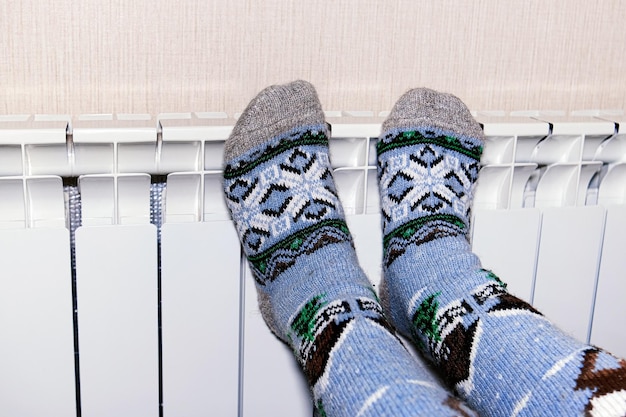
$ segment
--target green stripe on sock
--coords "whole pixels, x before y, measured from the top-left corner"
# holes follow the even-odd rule
[[[479,145],[468,148],[455,137],[446,135],[441,135],[434,137],[426,137],[418,131],[405,131],[400,133],[389,142],[385,141],[378,141],[376,147],[379,155],[391,150],[401,147],[422,144],[430,144],[440,146],[466,155],[478,161],[482,155],[483,147]]]
[[[271,258],[274,252],[283,249],[297,251],[302,243],[306,241],[307,238],[318,230],[327,227],[333,227],[339,230],[348,236],[349,230],[345,221],[340,219],[329,219],[321,221],[306,228],[300,230],[255,256],[248,255],[248,260],[257,268],[262,272],[264,272],[267,266],[267,260]]]
[[[243,162],[238,168],[234,168],[230,165],[226,165],[223,175],[225,179],[232,179],[245,174],[261,164],[268,161],[289,149],[304,146],[310,146],[319,145],[328,146],[328,137],[322,132],[318,132],[306,131],[300,135],[296,140],[281,140],[276,146],[272,147],[271,146],[254,160],[247,162]]]

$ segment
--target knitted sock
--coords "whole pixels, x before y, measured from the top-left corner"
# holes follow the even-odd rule
[[[468,404],[484,416],[572,416],[586,414],[596,416],[624,416],[626,412],[626,363],[597,348],[580,343],[560,331],[530,305],[508,293],[505,284],[491,272],[482,268],[478,258],[472,253],[468,240],[469,212],[483,144],[482,130],[463,103],[456,97],[426,89],[414,89],[401,97],[384,123],[377,147],[384,241],[384,275],[381,291],[382,304],[391,321],[401,333],[409,336],[434,363],[444,378]]]
[[[358,265],[353,244],[336,191],[329,162],[327,126],[315,90],[306,82],[298,81],[284,85],[268,87],[252,100],[238,121],[225,147],[224,189],[227,204],[255,279],[261,311],[270,329],[293,350],[311,388],[317,415],[347,416],[474,415],[460,401],[451,396],[417,363],[391,331],[370,283]]]

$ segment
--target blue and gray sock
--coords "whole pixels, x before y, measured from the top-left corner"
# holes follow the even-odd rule
[[[468,241],[469,213],[483,145],[483,132],[465,105],[456,97],[426,89],[414,89],[400,98],[385,122],[377,146],[384,243],[384,274],[381,290],[382,304],[391,321],[402,334],[409,336],[434,363],[444,378],[469,405],[484,416],[626,416],[626,363],[597,348],[583,344],[562,333],[530,305],[507,292],[505,284],[491,272],[482,268]]]
[[[225,147],[224,190],[227,204],[255,279],[261,311],[270,329],[291,347],[309,383],[318,416],[468,416],[474,414],[438,384],[407,351],[394,334],[383,315],[376,295],[358,264],[352,241],[337,194],[329,162],[327,126],[315,90],[306,82],[298,81],[289,84],[269,87],[252,100],[238,121]]]

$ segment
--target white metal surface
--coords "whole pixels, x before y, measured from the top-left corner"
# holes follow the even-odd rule
[[[298,368],[296,361],[290,348],[270,333],[261,315],[258,304],[256,291],[250,270],[246,265],[244,272],[244,286],[245,290],[244,313],[242,324],[243,328],[243,344],[242,359],[243,363],[242,380],[242,416],[249,417],[264,417],[272,415],[281,416],[312,416],[312,402],[303,374]]]
[[[111,416],[159,416],[158,350],[157,245],[155,226],[147,225],[85,226],[76,231],[76,260],[80,365],[80,383],[83,417]]]
[[[590,324],[599,264],[605,213],[603,207],[596,207],[578,208],[551,208],[543,210],[542,219],[541,238],[537,262],[535,290],[533,303],[541,312],[579,340],[588,341]]]
[[[165,416],[234,416],[238,413],[239,383],[239,356],[241,260],[237,236],[229,221],[216,222],[197,222],[164,224],[162,235],[162,272],[161,279],[163,374],[163,411]]]
[[[0,416],[76,416],[76,405],[74,383],[74,356],[70,265],[69,260],[70,248],[68,231],[63,228],[24,228],[0,231],[0,333],[2,337],[0,349]]]
[[[603,242],[601,259],[591,336],[591,343],[604,347],[622,358],[626,357],[626,333],[621,331],[623,320],[626,316],[626,305],[623,301],[623,297],[626,292],[626,279],[624,279],[624,271],[626,271],[626,257],[623,250],[626,246],[626,205],[609,207],[607,211],[606,224]]]

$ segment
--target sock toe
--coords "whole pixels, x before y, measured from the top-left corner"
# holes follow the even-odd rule
[[[226,161],[230,160],[265,142],[270,138],[275,137],[292,129],[303,126],[324,124],[324,114],[315,89],[310,83],[300,80],[285,84],[270,86],[261,91],[249,104],[239,118],[225,146],[224,157]]]
[[[484,138],[481,127],[475,120],[466,105],[457,97],[451,94],[442,93],[426,88],[415,88],[407,92],[397,101],[388,117],[382,125],[382,132],[387,132],[391,130],[415,130],[421,128],[438,128],[445,132],[480,139]]]

